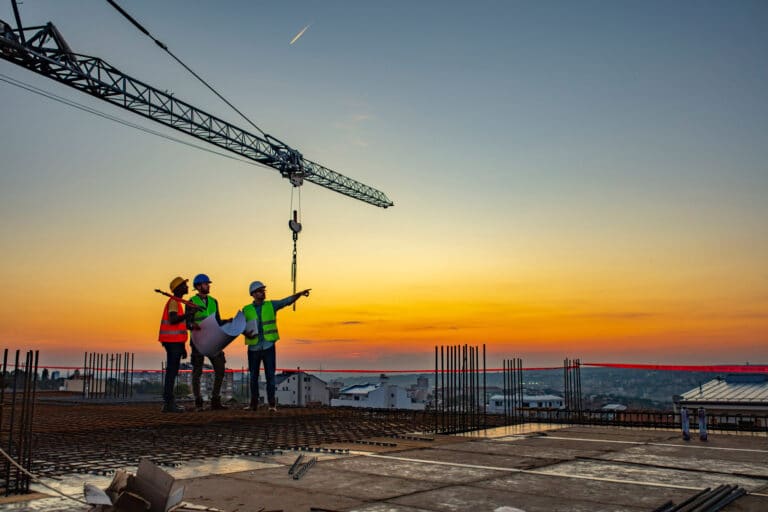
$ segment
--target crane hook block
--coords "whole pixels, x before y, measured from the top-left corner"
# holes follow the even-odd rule
[[[289,227],[293,233],[297,235],[302,229],[302,226],[300,222],[298,222],[297,214],[297,210],[293,210],[293,219],[289,220],[289,224],[288,222]]]

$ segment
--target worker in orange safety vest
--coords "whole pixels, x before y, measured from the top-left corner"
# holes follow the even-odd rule
[[[181,277],[175,277],[171,282],[169,287],[173,293],[173,297],[169,298],[164,307],[159,332],[158,341],[162,343],[167,355],[163,394],[164,403],[161,411],[165,413],[180,413],[186,410],[182,407],[175,403],[174,388],[180,365],[180,361],[187,357],[186,343],[188,339],[187,324],[188,316],[190,320],[195,312],[195,308],[188,308],[186,312],[181,300],[184,295],[188,293],[188,280]]]

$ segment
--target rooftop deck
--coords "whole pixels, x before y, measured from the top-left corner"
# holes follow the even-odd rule
[[[152,431],[180,429],[194,438],[179,437],[178,446],[200,445],[203,452],[214,452],[213,447],[229,442],[224,432],[247,434],[249,426],[268,424],[278,431],[306,432],[319,429],[337,434],[307,445],[327,449],[305,455],[318,457],[318,462],[298,481],[287,474],[298,452],[287,449],[250,455],[217,455],[187,461],[180,450],[177,462],[165,466],[185,487],[186,502],[228,511],[268,510],[307,511],[312,509],[367,512],[478,511],[507,506],[526,511],[651,511],[668,501],[681,502],[705,488],[735,483],[750,492],[723,509],[729,511],[768,511],[768,436],[710,434],[709,442],[683,441],[677,431],[600,427],[526,424],[458,435],[405,434],[404,428],[419,415],[365,416],[358,413],[329,415],[325,420],[316,411],[297,409],[280,411],[274,416],[233,411],[162,415],[137,406],[117,406],[111,414],[99,414],[115,436],[147,431],[132,421],[120,428],[120,415],[147,416]],[[46,498],[0,504],[0,510],[87,510],[65,498]],[[49,481],[70,495],[81,496],[83,480],[107,487],[109,476],[74,472]],[[88,432],[85,410],[72,407],[59,412],[82,418],[71,425],[84,444],[71,450],[71,456],[90,439],[100,447],[105,439]],[[136,470],[126,456],[126,469]],[[53,428],[49,424],[50,437],[58,437]],[[95,459],[93,468],[103,467]]]

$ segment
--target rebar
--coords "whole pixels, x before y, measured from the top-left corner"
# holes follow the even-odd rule
[[[4,379],[9,376],[8,369],[8,350],[5,348],[2,367],[3,377],[2,390],[0,397],[0,437],[6,452],[18,465],[11,466],[10,460],[5,460],[0,473],[0,486],[4,489],[5,495],[25,493],[29,492],[30,480],[28,474],[33,458],[32,450],[33,446],[32,429],[34,419],[39,351],[26,351],[23,366],[20,360],[20,351],[16,349],[10,404],[5,403],[5,389],[7,384]],[[9,405],[10,409],[7,419],[3,410]],[[7,431],[2,430],[7,426]]]

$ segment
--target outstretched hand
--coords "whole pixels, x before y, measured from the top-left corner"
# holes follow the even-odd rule
[[[298,295],[308,297],[310,294],[310,290],[312,289],[306,289],[296,294]]]

